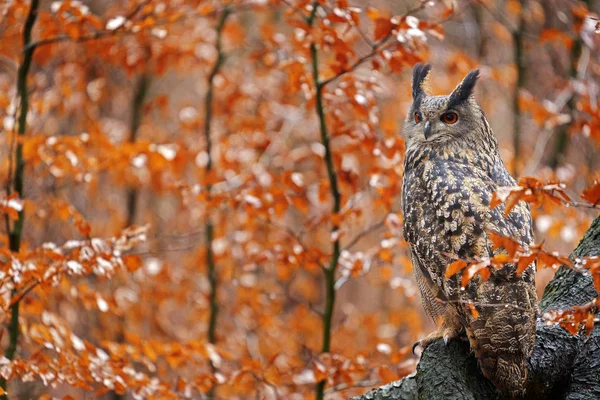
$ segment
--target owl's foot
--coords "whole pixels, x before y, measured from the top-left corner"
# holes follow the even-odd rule
[[[443,339],[446,346],[447,346],[450,340],[459,337],[462,329],[454,326],[450,326],[442,325],[441,327],[424,338],[414,343],[412,348],[412,352],[416,355],[415,350],[420,347],[422,353],[430,344],[439,339]]]

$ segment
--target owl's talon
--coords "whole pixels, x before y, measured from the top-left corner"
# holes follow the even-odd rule
[[[415,356],[415,349],[419,346],[424,350],[432,343],[441,338],[447,347],[451,339],[456,338],[460,336],[461,328],[454,326],[442,325],[441,327],[424,338],[418,341],[412,346],[412,351]]]
[[[415,352],[415,350],[421,345],[420,341],[418,341],[414,343],[412,347],[412,354],[416,356],[418,355]]]

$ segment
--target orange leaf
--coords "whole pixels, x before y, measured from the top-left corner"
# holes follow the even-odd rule
[[[577,334],[578,332],[578,325],[575,324],[571,322],[567,322],[565,323],[561,323],[561,326],[573,335]]]
[[[556,254],[549,253],[545,251],[538,251],[538,263],[539,267],[554,268],[563,265],[570,267],[572,266],[572,263],[568,257],[564,257]]]
[[[368,7],[366,10],[366,13],[367,17],[374,21],[380,18],[380,13],[377,9],[372,7]]]
[[[516,252],[521,249],[521,245],[515,240],[501,235],[494,232],[490,232],[489,237],[493,244],[493,249],[503,249],[507,252],[510,257],[514,257]]]
[[[85,237],[89,237],[91,233],[91,226],[87,221],[83,220],[79,220],[75,222],[76,227],[81,234],[81,235]]]
[[[315,376],[315,380],[318,382],[325,380],[327,377],[327,371],[325,366],[320,362],[315,360],[313,363],[314,366],[313,371]]]
[[[541,43],[556,41],[558,42],[562,42],[564,46],[568,49],[570,49],[572,45],[573,41],[571,37],[566,33],[557,29],[552,28],[543,30],[540,34],[539,39]]]
[[[462,260],[456,260],[449,265],[446,270],[445,275],[446,278],[449,278],[456,274],[467,266],[467,262],[466,262]]]
[[[128,255],[123,257],[123,261],[126,267],[129,272],[134,272],[139,269],[142,265],[142,261],[140,256],[134,255]]]
[[[536,257],[535,255],[526,255],[528,256],[523,256],[519,258],[519,260],[517,264],[517,270],[516,272],[517,276],[520,276],[522,272],[523,272],[528,268],[531,263],[535,261]]]
[[[374,40],[378,41],[388,36],[391,32],[394,27],[392,23],[389,18],[377,18],[375,21],[375,25]]]
[[[490,272],[488,268],[489,264],[489,260],[485,260],[471,265],[463,271],[461,283],[461,287],[466,287],[475,275],[478,274],[482,277],[483,280],[487,280],[490,276]]]
[[[379,257],[382,261],[387,262],[391,262],[393,258],[393,256],[392,252],[388,249],[384,248],[385,249],[381,249],[379,253]]]
[[[600,293],[600,273],[597,273],[593,275],[594,281],[594,285],[596,289],[596,291]]]
[[[443,20],[449,19],[454,13],[454,7],[452,6],[448,8],[442,13],[442,14],[440,19]]]
[[[479,313],[475,306],[471,303],[468,304],[469,308],[469,309],[474,318],[479,318]]]
[[[490,202],[490,207],[494,208],[501,204],[501,203],[505,203],[505,209],[504,214],[508,215],[513,207],[518,203],[523,194],[522,193],[524,188],[520,186],[501,186],[493,193],[492,198]]]
[[[581,197],[590,203],[594,205],[596,205],[600,203],[600,181],[595,181],[592,185],[585,188],[581,195]]]
[[[516,206],[523,195],[523,192],[514,192],[509,195],[507,201],[506,199],[505,206],[504,215],[507,216],[509,215],[511,210]]]
[[[593,313],[588,313],[585,324],[586,332],[587,335],[590,335],[593,329],[595,324],[594,319],[595,317]]]

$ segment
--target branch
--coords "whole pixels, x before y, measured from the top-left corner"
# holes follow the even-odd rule
[[[524,85],[524,79],[525,69],[523,49],[523,32],[525,23],[523,10],[520,10],[518,18],[518,25],[517,29],[511,31],[513,39],[513,60],[515,64],[517,73],[515,85],[513,91],[513,158],[512,169],[513,175],[517,176],[519,171],[518,165],[517,165],[520,155],[520,137],[521,135],[520,128],[521,108],[519,104],[519,94]]]
[[[216,29],[216,42],[217,58],[208,78],[208,87],[205,102],[205,114],[204,133],[206,144],[206,151],[208,156],[208,160],[205,169],[206,179],[210,179],[210,175],[213,167],[212,152],[211,124],[213,115],[214,79],[219,72],[224,60],[224,56],[222,46],[222,33],[227,19],[231,12],[227,7],[222,12],[219,18]],[[214,228],[209,215],[206,215],[205,230],[206,262],[208,270],[208,278],[210,285],[210,310],[208,330],[207,334],[209,343],[214,344],[217,342],[216,332],[217,324],[217,319],[219,310],[217,297],[218,281],[215,260],[212,247],[214,236]],[[211,198],[211,185],[209,182],[206,187],[208,202]],[[214,398],[214,394],[215,386],[213,385],[209,392],[209,398]],[[211,369],[215,372],[217,367],[211,362]]]
[[[293,10],[295,14],[299,14],[304,21],[308,23],[309,21],[309,17],[305,15],[304,10],[303,10],[294,4],[291,3],[287,0],[281,0],[282,2],[283,3],[288,6],[291,10]]]
[[[349,250],[357,244],[363,238],[371,233],[372,233],[385,226],[385,219],[369,227],[362,231],[358,234],[343,247],[343,250]]]
[[[323,91],[324,85],[320,82],[319,69],[319,62],[317,46],[313,39],[310,45],[310,49],[312,62],[312,71],[316,94],[315,110],[318,117],[321,138],[321,142],[325,149],[325,161],[329,182],[331,195],[333,199],[332,210],[333,215],[339,214],[341,207],[341,195],[338,184],[338,178],[336,172],[326,123],[325,112],[323,101]],[[325,286],[326,293],[325,306],[323,316],[323,340],[321,353],[329,353],[331,344],[331,328],[334,309],[336,292],[335,287],[335,275],[341,252],[341,245],[338,237],[332,244],[332,253],[329,265],[325,270]],[[315,392],[317,400],[322,400],[324,396],[324,391],[326,380],[322,380],[316,384]],[[313,4],[313,9],[307,21],[310,27],[312,27],[319,4],[316,0]],[[331,233],[336,231],[340,228],[336,223],[331,228]]]
[[[380,49],[387,43],[392,34],[390,33],[386,37],[382,39],[373,46],[371,51],[367,54],[361,57],[347,69],[346,69],[331,77],[321,82],[317,85],[319,89],[321,89],[326,86],[333,81],[336,80],[344,75],[357,69],[362,64],[370,59],[377,54]]]
[[[380,381],[374,380],[366,380],[362,381],[356,382],[352,384],[342,383],[335,386],[326,390],[324,394],[329,394],[344,390],[349,389],[360,387],[369,387],[374,386],[380,383]]]
[[[374,43],[370,41],[362,31],[356,26],[355,26],[362,38],[371,47],[371,51],[357,59],[348,69],[344,70],[333,76],[319,83],[318,86],[323,87],[327,86],[328,84],[344,75],[357,69],[361,65],[370,59],[383,49],[393,35],[393,30],[390,31],[385,37]],[[428,0],[421,0],[418,6],[408,10],[404,13],[403,18],[405,18],[427,7]]]
[[[20,98],[20,111],[18,121],[18,136],[23,137],[26,132],[27,116],[29,104],[27,80],[31,66],[34,49],[29,49],[24,52],[23,59],[18,69],[17,93]],[[19,307],[20,303],[17,301],[11,305],[11,317],[9,325],[9,343],[3,355],[9,360],[13,359],[17,349],[19,333]],[[24,197],[23,189],[24,185],[24,172],[25,165],[23,157],[23,142],[19,140],[16,146],[15,163],[14,190],[22,200]],[[11,252],[18,253],[20,248],[24,223],[24,209],[18,213],[18,217],[9,233],[9,247]],[[37,16],[39,4],[39,0],[32,0],[30,8],[24,25],[23,34],[23,46],[27,47],[31,41],[33,27],[35,23]],[[6,393],[7,385],[7,381],[3,376],[0,380],[0,388]],[[9,398],[5,393],[0,399],[6,400]],[[13,157],[11,152],[8,157]]]
[[[146,73],[142,73],[138,79],[138,80],[132,105],[132,115],[130,125],[130,134],[129,143],[135,143],[136,141],[143,114],[143,107],[145,98],[147,94],[150,82],[150,76]],[[127,192],[127,212],[126,227],[134,224],[136,215],[138,194],[139,193],[136,187],[130,187]]]
[[[563,204],[564,204],[569,207],[585,208],[594,209],[600,209],[600,204],[582,203],[583,202],[569,201],[563,200]]]

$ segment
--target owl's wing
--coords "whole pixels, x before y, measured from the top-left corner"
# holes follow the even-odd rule
[[[411,244],[410,249],[410,254],[416,280],[420,290],[423,306],[427,314],[434,320],[444,316],[445,306],[447,299],[440,286],[434,283],[430,274],[423,262],[421,262],[415,248]]]

